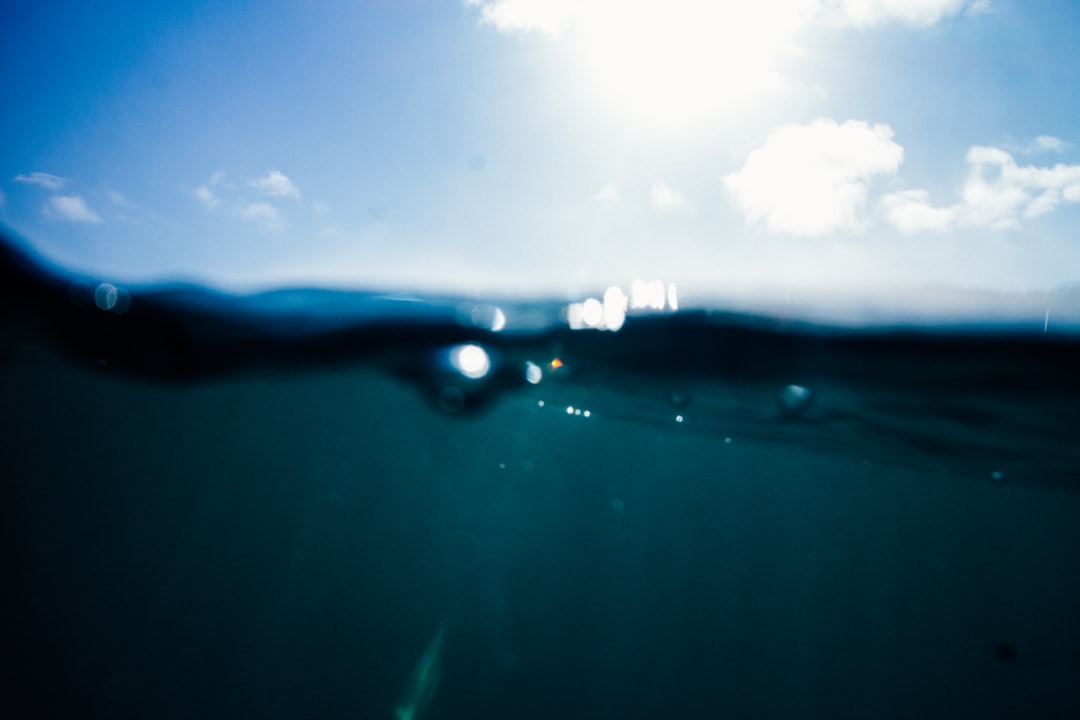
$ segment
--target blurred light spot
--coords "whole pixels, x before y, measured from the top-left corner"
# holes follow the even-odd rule
[[[684,417],[681,415],[676,415],[674,420],[678,423],[682,423],[684,421]]]
[[[811,400],[811,394],[810,390],[803,386],[791,384],[785,387],[781,395],[781,402],[783,410],[788,414],[794,415],[805,411]]]
[[[625,513],[625,503],[621,498],[617,498],[612,501],[611,506],[616,515],[623,516]]]
[[[96,289],[94,295],[95,304],[102,310],[111,310],[116,304],[118,297],[118,291],[116,287],[110,284],[102,283]]]
[[[566,309],[566,317],[569,327],[573,330],[588,329],[618,331],[625,322],[627,307],[627,297],[620,288],[614,286],[607,289],[602,300],[590,298],[581,303],[571,303]]]
[[[640,279],[632,280],[630,307],[634,309],[642,309],[663,310],[665,301],[664,288],[662,281],[644,281]]]
[[[95,290],[93,295],[95,304],[98,308],[120,314],[125,312],[130,306],[130,296],[127,291],[108,283],[101,283]]]
[[[544,407],[545,405],[544,401],[543,400],[541,400],[537,402],[539,407]]]
[[[551,362],[550,365],[553,369],[557,369],[562,367],[564,363],[558,358],[554,358]]]
[[[569,406],[566,408],[566,412],[569,416],[570,415],[574,414],[574,410],[573,406]]]
[[[991,479],[996,482],[1004,481],[1005,477],[1005,473],[1001,471],[993,471],[991,474]]]
[[[602,303],[598,300],[594,298],[589,298],[583,303],[582,319],[586,327],[596,329],[600,329],[604,316],[604,308]]]
[[[673,282],[668,284],[667,293],[668,306],[671,311],[678,311],[678,300],[675,283]]]
[[[454,347],[450,353],[450,361],[452,366],[467,378],[478,379],[487,375],[491,368],[491,363],[487,352],[480,345],[468,344]]]
[[[571,330],[579,330],[586,327],[584,319],[584,305],[580,303],[572,303],[566,307],[566,320],[568,325]]]
[[[591,416],[591,412],[589,410],[585,410],[583,413],[583,416],[587,418]]]
[[[469,320],[474,326],[495,332],[499,332],[505,327],[506,321],[505,315],[501,309],[497,307],[489,305],[476,305],[471,307],[469,314]]]
[[[526,361],[525,366],[525,377],[528,383],[536,385],[541,382],[543,374],[540,366],[530,361]]]
[[[582,414],[582,410],[580,408],[576,408],[574,411],[574,414],[579,416]]]
[[[729,444],[729,446],[733,442],[731,437],[725,437],[724,440],[725,444]]]
[[[617,331],[621,328],[625,321],[627,305],[627,300],[626,296],[620,288],[612,286],[605,291],[603,303],[603,324],[606,329],[612,331]]]
[[[506,464],[502,462],[498,463],[498,468],[501,470],[505,470],[506,468]]]
[[[506,321],[505,315],[501,309],[495,308],[491,329],[494,332],[499,332],[505,327]]]

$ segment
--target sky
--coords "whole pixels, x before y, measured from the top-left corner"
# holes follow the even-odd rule
[[[1080,280],[1080,6],[1067,0],[759,0],[753,4],[696,0],[535,0],[176,2],[42,2],[0,7],[0,83],[5,97],[0,149],[0,225],[49,260],[75,271],[121,282],[193,281],[233,290],[302,285],[520,295],[571,295],[637,279],[676,282],[690,293],[944,287],[1016,292],[1044,291]]]

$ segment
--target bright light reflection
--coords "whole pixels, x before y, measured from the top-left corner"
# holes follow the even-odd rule
[[[130,306],[130,294],[125,290],[108,283],[101,283],[94,291],[94,302],[99,309],[110,311],[117,314],[121,314],[127,311]]]
[[[617,331],[621,328],[625,321],[627,302],[627,298],[620,288],[612,286],[605,291],[603,303],[603,324],[605,328],[611,331]]]
[[[636,278],[631,284],[631,292],[630,309],[642,309],[663,310],[665,305],[664,288],[662,281],[646,281]]]
[[[525,377],[527,382],[534,385],[540,383],[543,376],[542,369],[536,364],[528,360],[525,364]]]
[[[583,303],[582,320],[588,328],[600,329],[604,314],[604,309],[602,303],[598,300],[594,298],[590,298]]]
[[[737,113],[744,115],[754,104],[785,86],[779,73],[783,56],[792,54],[794,35],[812,4],[802,0],[760,0],[756,2],[719,2],[715,0],[669,0],[665,2],[629,2],[625,0],[596,0],[585,5],[576,44],[584,77],[593,87],[593,95],[619,115],[661,131],[676,132],[703,129],[710,121]]]
[[[574,330],[589,329],[617,331],[621,328],[625,321],[628,299],[620,288],[613,286],[606,290],[602,301],[595,298],[590,298],[581,303],[571,303],[567,308],[566,316],[569,327]]]
[[[450,353],[450,361],[452,366],[467,378],[478,379],[487,375],[491,368],[491,363],[487,352],[480,345],[468,344],[454,347]]]

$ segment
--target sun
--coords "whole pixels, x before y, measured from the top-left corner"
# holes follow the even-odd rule
[[[744,116],[784,90],[783,65],[795,56],[794,36],[804,20],[804,0],[760,0],[756,2],[726,2],[722,0],[670,0],[663,2],[624,0],[598,0],[584,5],[572,40],[577,63],[591,96],[629,122],[661,131],[684,132],[727,118]]]

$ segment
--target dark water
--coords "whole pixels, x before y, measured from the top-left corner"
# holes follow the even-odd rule
[[[992,327],[848,331],[706,310],[629,319],[620,332],[567,331],[554,304],[503,304],[507,330],[484,330],[491,307],[453,301],[307,291],[236,299],[189,288],[126,291],[47,272],[9,248],[3,262],[3,333],[0,337],[0,523],[5,584],[0,605],[7,717],[275,717],[394,718],[419,659],[442,625],[440,681],[420,718],[776,718],[1080,717],[1080,345],[1075,334]],[[465,344],[483,348],[492,367],[481,379],[466,378],[447,361]],[[538,384],[525,380],[528,361],[543,374]]]

